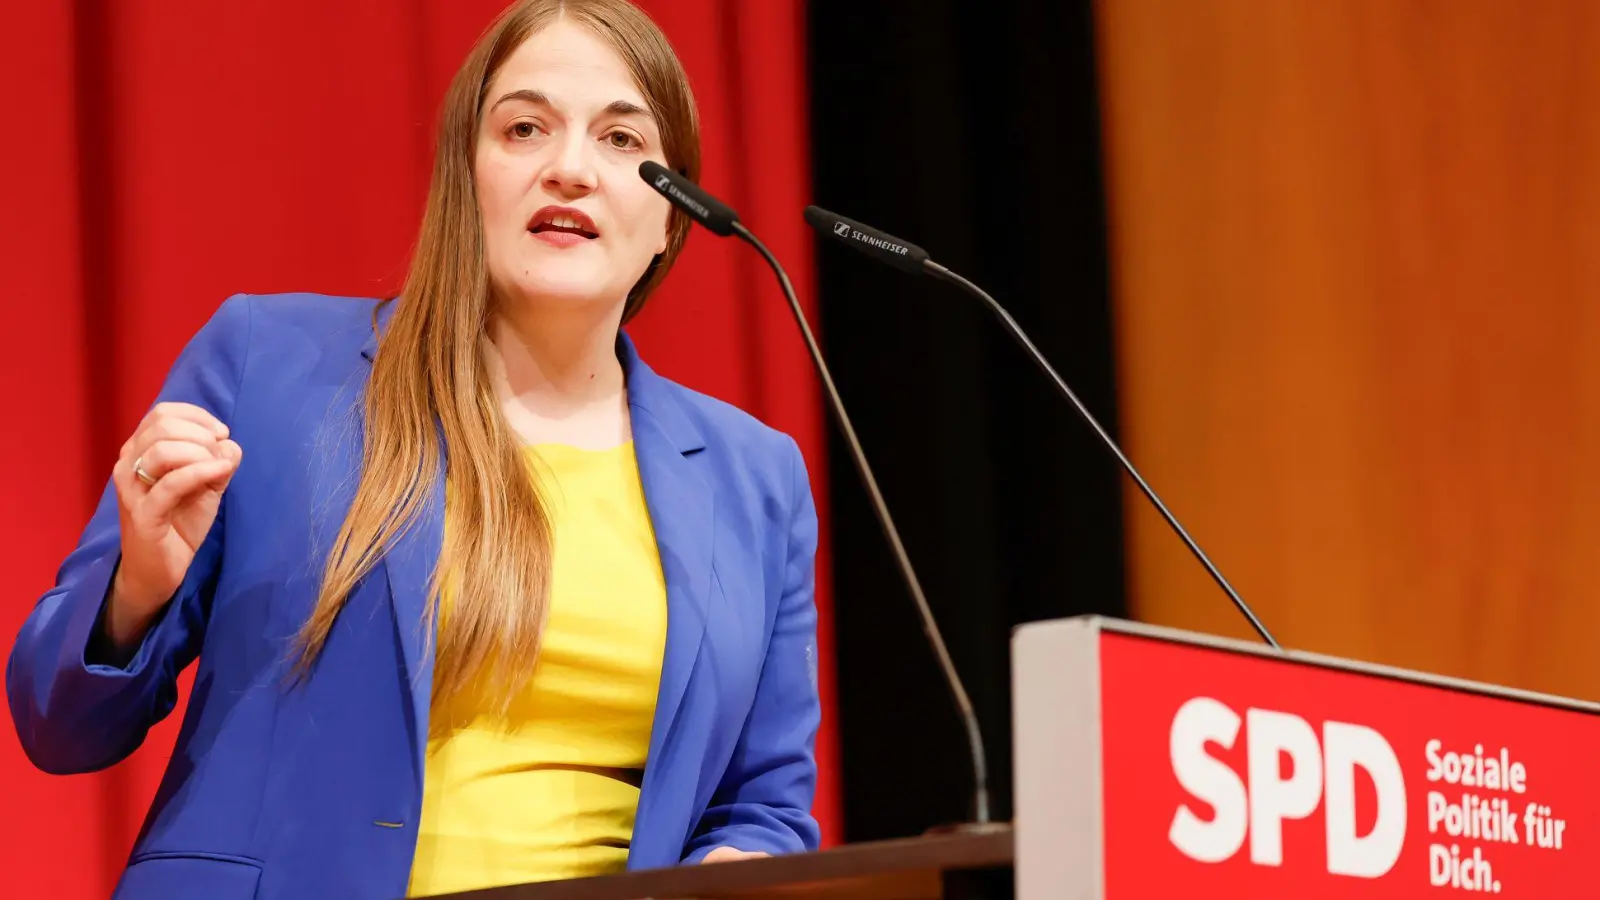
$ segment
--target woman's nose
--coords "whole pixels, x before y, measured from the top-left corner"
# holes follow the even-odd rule
[[[587,136],[575,134],[571,139],[564,141],[544,173],[544,184],[551,192],[567,196],[580,196],[593,191],[597,179]]]

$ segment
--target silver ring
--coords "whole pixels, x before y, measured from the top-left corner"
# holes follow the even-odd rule
[[[156,480],[144,469],[141,457],[135,459],[132,465],[133,472],[138,479],[146,485],[152,487],[156,484]]]

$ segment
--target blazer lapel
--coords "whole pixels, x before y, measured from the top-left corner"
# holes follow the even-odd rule
[[[683,413],[672,387],[640,361],[626,335],[617,344],[627,372],[631,419],[640,476],[655,534],[667,593],[668,619],[666,645],[635,830],[641,840],[655,833],[648,820],[663,759],[663,748],[670,735],[688,688],[707,625],[716,498],[694,455],[706,446],[697,428]]]
[[[650,754],[654,758],[682,699],[706,623],[712,559],[711,542],[714,514],[713,494],[691,459],[685,458],[656,420],[635,410],[634,431],[640,475],[655,534],[667,592],[668,631]]]
[[[397,538],[382,560],[391,598],[391,610],[411,698],[411,725],[413,732],[414,770],[420,792],[424,771],[434,666],[433,652],[424,652],[425,642],[431,642],[434,621],[424,619],[430,581],[442,549],[444,509],[444,468],[442,451],[441,460],[435,474],[434,486],[417,517]],[[394,301],[379,306],[374,321],[374,328],[363,348],[363,354],[370,362],[376,350],[377,336],[394,310]]]
[[[431,642],[434,621],[424,619],[430,582],[442,549],[444,497],[442,465],[433,490],[417,518],[396,540],[383,559],[392,600],[391,607],[411,698],[411,725],[413,729],[415,770],[420,790],[424,769],[424,755],[427,742],[435,654],[424,651],[425,641]]]

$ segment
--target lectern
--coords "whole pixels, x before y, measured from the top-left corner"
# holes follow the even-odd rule
[[[1479,893],[1518,898],[1600,897],[1592,862],[1600,843],[1600,706],[1574,700],[1097,617],[1026,624],[1012,636],[1015,825],[987,833],[934,835],[842,847],[818,853],[451,894],[458,900],[742,900],[806,897],[830,900],[989,900],[1124,900],[1130,898],[1448,897]]]
[[[638,872],[596,878],[507,887],[445,895],[452,900],[723,900],[792,900],[799,897],[826,900],[988,900],[1012,897],[1012,829],[1003,826],[987,834],[927,836],[850,845],[815,853]]]

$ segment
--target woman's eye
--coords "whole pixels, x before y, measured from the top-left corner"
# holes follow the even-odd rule
[[[626,150],[637,148],[641,143],[636,137],[626,132],[613,132],[607,136],[607,140],[614,148]]]
[[[537,130],[535,125],[531,122],[515,122],[510,129],[512,135],[520,139],[525,139],[534,136]]]

